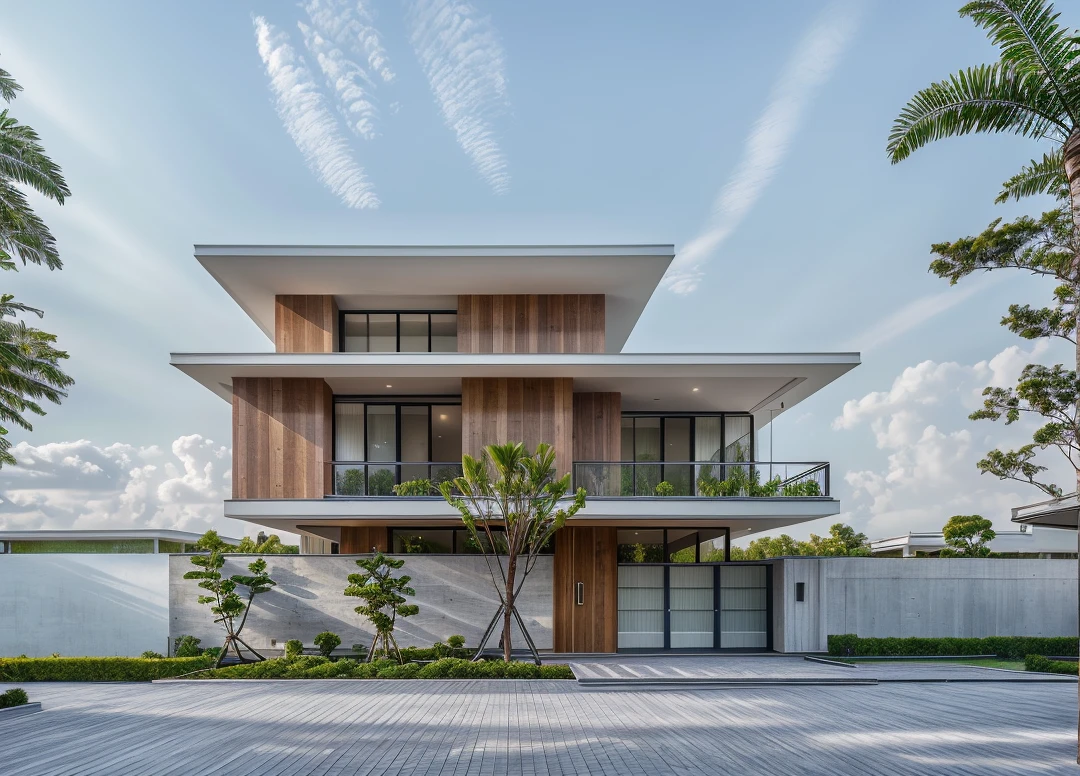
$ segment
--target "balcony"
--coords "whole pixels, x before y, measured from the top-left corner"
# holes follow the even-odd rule
[[[830,496],[830,469],[828,463],[820,462],[578,462],[573,464],[573,486],[586,488],[587,495],[597,497],[654,497],[659,496],[725,498],[807,498]],[[414,496],[437,496],[436,485],[462,475],[461,462],[386,462],[334,461],[334,496],[349,498],[394,496],[394,485],[424,479],[433,485],[429,493],[409,493]]]
[[[654,462],[576,462],[573,468],[574,487],[584,487],[590,497],[653,497],[657,496],[729,498],[805,498],[830,496],[830,467],[826,462],[700,462],[672,461]]]

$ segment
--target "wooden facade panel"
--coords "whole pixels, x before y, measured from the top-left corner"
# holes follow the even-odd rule
[[[557,472],[561,474],[570,471],[573,458],[573,380],[569,378],[462,378],[462,450],[470,455],[479,456],[486,445],[521,440],[532,450],[542,441],[555,447]]]
[[[381,526],[356,526],[354,527],[342,527],[340,536],[339,549],[339,554],[363,554],[370,553],[374,549],[386,552],[388,548],[387,540],[388,528]]]
[[[277,352],[301,353],[306,352],[333,352],[337,350],[338,310],[333,295],[276,295],[275,300],[275,346]]]
[[[577,295],[460,295],[458,301],[458,352],[483,353],[600,353],[605,351],[605,296],[601,294]]]
[[[621,392],[589,392],[573,394],[573,461],[618,461],[621,457]]]
[[[326,382],[319,378],[237,378],[233,379],[233,498],[317,498],[329,493],[332,487],[330,462],[332,458],[332,394]]]
[[[615,527],[592,527],[569,526],[557,533],[553,580],[553,631],[555,652],[615,652],[617,648],[618,627],[617,614],[617,539]],[[576,589],[579,582],[583,585],[582,605],[577,603]]]

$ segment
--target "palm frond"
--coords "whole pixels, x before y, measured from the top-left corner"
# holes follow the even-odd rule
[[[1011,199],[1018,200],[1024,197],[1042,194],[1051,194],[1062,199],[1069,197],[1068,181],[1065,173],[1062,147],[1058,147],[1045,155],[1041,160],[1033,160],[1020,171],[1002,184],[1002,190],[994,202],[1001,204]]]
[[[9,102],[16,98],[18,92],[23,89],[6,70],[0,69],[0,95],[5,101]]]
[[[0,176],[31,186],[41,194],[62,204],[71,193],[62,174],[60,167],[47,156],[38,135],[31,127],[21,124],[5,110],[0,111]]]
[[[24,263],[43,264],[50,269],[60,269],[62,265],[53,234],[30,206],[25,194],[0,176],[0,251],[4,258],[2,264],[6,269],[12,263],[9,257],[16,256]]]
[[[1080,55],[1073,31],[1060,25],[1053,5],[1041,0],[975,0],[961,8],[960,13],[988,31],[988,39],[1001,50],[1001,61],[1018,69],[1039,74],[1046,80],[1046,89],[1060,101],[1062,110],[1069,118],[1072,126],[1080,125],[1080,109],[1074,87],[1080,75],[1075,66]]]
[[[1039,74],[996,63],[976,67],[960,72],[919,92],[910,100],[894,123],[886,147],[893,164],[903,160],[917,149],[942,138],[980,132],[992,133],[1007,132],[1033,138],[1056,137],[1063,141],[1071,129],[1060,109],[1060,102],[1055,95],[1045,90],[1043,79]]]

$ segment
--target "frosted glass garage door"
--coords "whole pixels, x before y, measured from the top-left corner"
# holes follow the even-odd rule
[[[721,648],[765,649],[767,642],[768,616],[766,582],[766,566],[725,566],[720,568],[721,597],[720,595]]]
[[[663,649],[665,640],[664,609],[664,568],[660,566],[620,565],[618,571],[618,649]]]

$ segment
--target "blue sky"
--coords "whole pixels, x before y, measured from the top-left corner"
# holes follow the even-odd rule
[[[44,202],[39,209],[58,237],[65,269],[57,274],[33,267],[4,278],[22,300],[46,308],[45,325],[71,353],[72,395],[26,434],[16,433],[25,467],[0,472],[0,526],[221,525],[220,498],[228,488],[229,407],[167,365],[169,351],[268,350],[268,341],[192,258],[192,243],[673,243],[684,258],[693,245],[694,291],[657,290],[627,347],[639,351],[862,351],[864,365],[775,422],[777,460],[830,460],[847,519],[874,537],[937,528],[955,512],[980,511],[1005,528],[1008,506],[1038,498],[1036,491],[979,477],[972,467],[983,449],[1024,435],[965,420],[982,385],[1011,376],[1029,359],[1062,360],[1056,349],[1035,352],[996,325],[1009,302],[1044,299],[1047,285],[1021,276],[950,287],[927,273],[930,244],[979,231],[992,219],[1037,211],[1044,201],[994,206],[999,183],[1042,150],[1023,138],[984,137],[944,141],[893,167],[883,151],[892,119],[914,91],[967,65],[992,61],[996,54],[982,33],[941,0],[908,2],[901,15],[880,0],[733,3],[555,2],[540,4],[472,0],[453,48],[438,45],[438,2],[366,0],[326,6],[330,22],[361,20],[369,44],[345,55],[366,72],[350,97],[352,131],[300,25],[319,27],[301,3],[51,2],[9,7],[0,36],[0,64],[25,86],[11,113],[38,130],[75,194],[63,208]],[[316,140],[341,152],[315,161],[363,178],[363,207],[352,207],[308,166],[275,102],[274,76],[257,47],[258,24],[276,57],[288,47],[311,74],[323,124]],[[481,143],[457,137],[440,110],[473,125]],[[312,115],[291,104],[308,132]],[[827,522],[791,531],[827,531]]]

